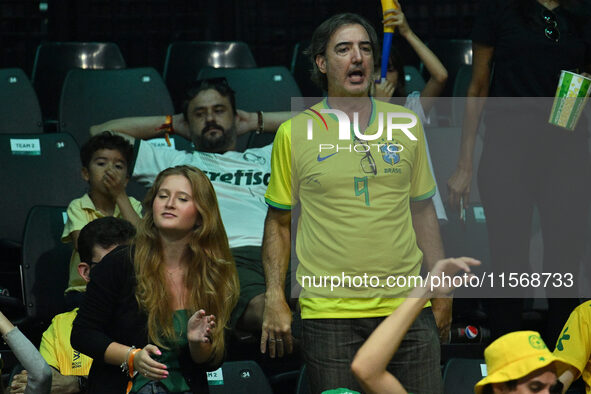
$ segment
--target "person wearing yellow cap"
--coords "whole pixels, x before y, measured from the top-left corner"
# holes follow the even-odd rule
[[[505,335],[497,339],[486,348],[484,354],[487,367],[488,375],[477,383],[474,388],[475,394],[489,394],[512,393],[519,394],[534,393],[559,394],[562,390],[562,385],[557,379],[557,375],[568,369],[570,365],[550,352],[539,333],[534,331],[517,331]]]

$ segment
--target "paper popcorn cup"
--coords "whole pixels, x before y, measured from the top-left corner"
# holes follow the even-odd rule
[[[551,124],[571,130],[574,130],[582,112],[591,92],[591,79],[569,71],[562,70],[558,84],[552,109],[549,121]]]

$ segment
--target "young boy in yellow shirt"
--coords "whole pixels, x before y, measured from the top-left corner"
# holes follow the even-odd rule
[[[82,146],[80,154],[82,165],[82,178],[89,183],[89,192],[82,197],[74,200],[68,205],[67,214],[68,218],[62,236],[62,242],[73,242],[74,249],[70,262],[70,277],[68,287],[65,292],[66,306],[69,310],[79,306],[81,297],[86,287],[86,283],[78,273],[78,265],[80,261],[77,242],[80,230],[88,223],[100,217],[111,216],[124,219],[130,222],[135,226],[140,219],[141,211],[141,202],[127,195],[126,188],[129,178],[128,169],[133,160],[134,155],[133,147],[123,138],[106,131],[93,137]]]

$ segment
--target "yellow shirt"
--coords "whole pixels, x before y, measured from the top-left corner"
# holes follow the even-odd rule
[[[48,364],[59,371],[62,375],[69,376],[87,376],[89,372],[92,362],[91,358],[73,349],[70,343],[70,337],[72,329],[72,324],[77,314],[78,308],[72,311],[56,315],[53,319],[51,324],[43,334],[39,351],[42,356]]]
[[[554,354],[563,359],[577,369],[579,373],[575,378],[582,377],[586,385],[586,393],[591,394],[591,301],[587,301],[574,309],[565,325],[557,342]]]
[[[410,212],[410,201],[418,201],[430,198],[435,192],[435,183],[428,164],[425,148],[425,139],[420,119],[405,132],[393,130],[391,140],[387,138],[386,127],[389,113],[395,113],[392,123],[409,124],[414,113],[403,107],[372,100],[372,113],[365,135],[375,135],[383,124],[381,138],[364,143],[354,140],[351,129],[347,139],[339,139],[342,135],[337,115],[322,112],[331,109],[325,100],[282,124],[277,133],[272,151],[271,176],[265,199],[270,206],[280,209],[290,209],[299,203],[302,212],[297,223],[296,251],[299,262],[297,277],[304,290],[300,299],[303,318],[352,318],[386,316],[401,303],[409,287],[390,287],[386,284],[389,277],[419,275],[423,255],[417,245]],[[326,278],[338,277],[351,286],[339,287],[331,290]],[[378,282],[369,282],[373,276]]]
[[[69,205],[67,209],[67,220],[64,227],[61,240],[65,243],[72,242],[71,234],[75,231],[79,231],[87,224],[94,220],[105,216],[95,206],[88,194],[86,194],[80,198],[73,200]],[[83,278],[79,275],[77,266],[80,262],[80,258],[77,250],[73,250],[70,262],[70,270],[68,287],[65,292],[76,291],[83,292],[86,288],[86,283]],[[131,197],[129,197],[131,205],[141,218],[142,203]],[[118,206],[115,206],[113,217],[121,218],[121,214]]]

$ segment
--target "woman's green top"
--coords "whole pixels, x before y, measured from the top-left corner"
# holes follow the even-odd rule
[[[188,345],[187,334],[187,325],[189,317],[187,310],[176,310],[173,315],[173,325],[177,340],[165,343],[169,349],[160,349],[163,355],[159,356],[151,355],[152,358],[161,363],[166,365],[169,373],[168,377],[159,381],[172,393],[179,392],[190,391],[190,388],[184,378],[180,370],[179,355],[182,348]],[[134,380],[132,391],[137,392],[146,384],[151,380],[141,374],[137,374]]]

